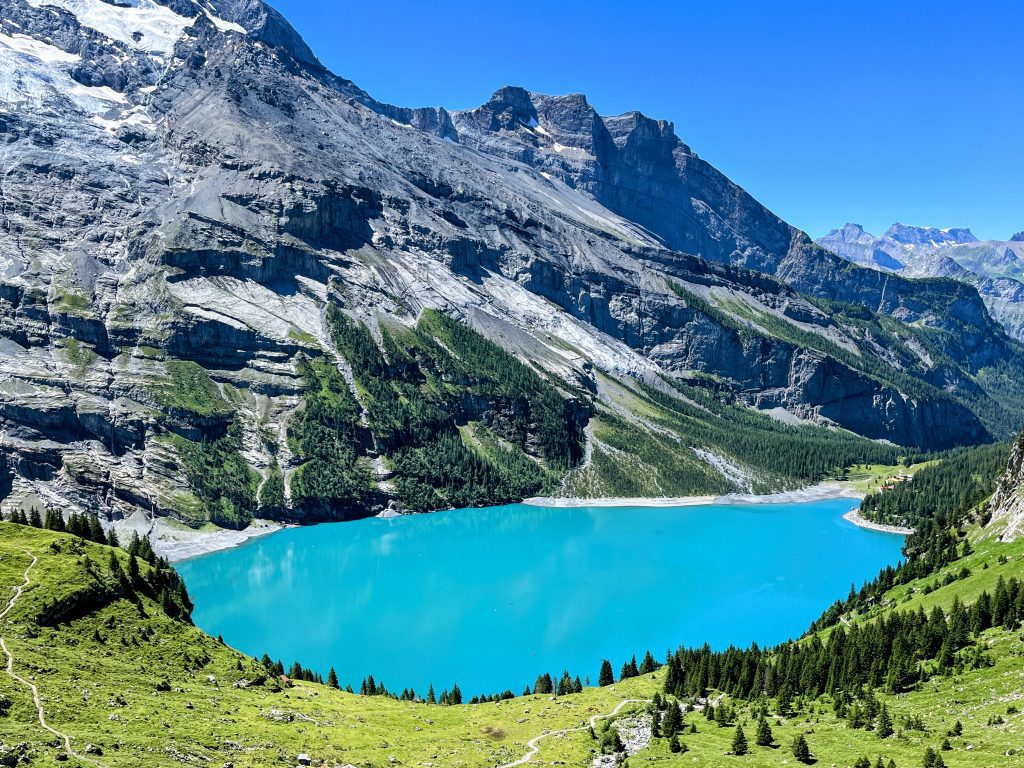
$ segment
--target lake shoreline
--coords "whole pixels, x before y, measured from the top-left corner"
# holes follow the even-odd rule
[[[859,514],[859,510],[855,509],[847,513],[843,517],[844,519],[859,527],[880,532],[907,536],[913,533],[915,529],[901,526],[887,525],[871,521],[863,517]]]
[[[214,530],[198,530],[181,527],[159,520],[153,526],[150,536],[151,543],[156,554],[166,558],[169,562],[174,563],[242,545],[254,538],[265,536],[294,526],[267,520],[256,520],[246,528],[241,530],[222,528]]]
[[[561,508],[646,506],[651,507],[687,507],[712,505],[801,503],[846,498],[863,498],[863,495],[846,483],[828,482],[796,490],[763,495],[734,493],[723,495],[705,495],[681,497],[605,497],[601,498],[531,497],[521,501],[524,505]],[[258,520],[245,529],[198,530],[175,526],[159,519],[152,528],[151,540],[156,553],[174,563],[242,545],[254,538],[270,534],[296,525],[267,520]],[[877,525],[855,515],[856,509],[845,518],[856,525],[894,533],[902,532]],[[387,510],[376,517],[390,519],[407,515]]]
[[[740,504],[779,504],[821,501],[846,498],[860,499],[864,496],[848,485],[836,482],[828,482],[800,489],[769,494],[754,494],[732,493],[724,495],[711,495],[676,497],[607,497],[587,498],[565,497],[533,497],[523,500],[523,505],[573,508],[580,507],[624,507],[628,506],[675,507]]]

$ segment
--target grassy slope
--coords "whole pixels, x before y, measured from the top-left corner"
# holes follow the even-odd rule
[[[967,672],[946,678],[936,677],[924,684],[920,690],[904,695],[878,695],[891,712],[898,734],[882,741],[875,733],[851,728],[835,717],[827,695],[789,719],[770,718],[778,750],[752,746],[756,726],[748,709],[741,708],[740,720],[751,743],[751,754],[742,758],[724,757],[731,744],[733,728],[720,729],[700,716],[687,715],[687,722],[697,722],[700,733],[683,737],[690,751],[683,755],[671,755],[664,739],[629,759],[629,766],[719,766],[733,763],[754,766],[798,765],[788,748],[796,734],[803,732],[819,765],[851,766],[858,757],[894,759],[899,768],[917,768],[927,747],[938,750],[948,731],[959,718],[963,725],[963,737],[950,739],[952,751],[942,753],[946,766],[1024,765],[1024,713],[1008,714],[1010,707],[1024,710],[1024,645],[1020,631],[989,630],[980,639],[994,663],[992,667]],[[956,595],[969,604],[986,589],[991,595],[998,578],[1024,577],[1024,539],[1007,545],[988,537],[977,542],[977,551],[943,570],[971,569],[971,576],[925,595],[923,585],[936,582],[936,575],[890,590],[885,601],[866,615],[850,617],[852,621],[871,621],[891,610],[915,611],[922,605],[926,611],[937,605],[948,608]],[[908,731],[899,727],[906,716],[923,717],[927,732]],[[1007,722],[989,726],[989,718],[1000,716]],[[1000,554],[1008,559],[1000,565]]]
[[[97,580],[85,571],[82,557],[70,551],[71,536],[2,523],[0,537],[0,595],[21,582],[29,551],[40,557],[31,574],[33,581],[1,629],[22,676],[31,676],[40,689],[50,724],[71,735],[77,750],[92,742],[104,750],[98,762],[110,766],[167,766],[197,761],[242,766],[285,764],[303,750],[327,762],[362,766],[405,765],[490,766],[525,755],[527,740],[546,731],[578,726],[594,715],[610,712],[623,698],[648,698],[661,688],[661,673],[565,697],[532,696],[494,704],[446,708],[355,696],[304,682],[287,689],[270,680],[247,688],[234,687],[240,679],[257,680],[264,672],[260,665],[192,627],[165,617],[156,604],[142,596],[136,605],[122,598],[60,626],[39,626],[33,623],[44,603],[79,594]],[[899,697],[885,697],[897,724],[907,713],[923,716],[930,732],[911,732],[880,741],[875,734],[837,723],[826,699],[785,721],[772,720],[779,749],[752,748],[751,756],[728,759],[754,766],[796,764],[787,748],[796,732],[804,732],[821,765],[850,765],[858,755],[893,757],[898,766],[918,766],[925,746],[937,746],[958,717],[966,728],[945,756],[947,765],[984,766],[1003,764],[1005,751],[1018,748],[1024,729],[1024,715],[1007,715],[1007,706],[1024,691],[1024,650],[1015,634],[993,631],[984,638],[996,663],[993,667],[927,683],[922,691]],[[967,561],[973,576],[927,595],[904,585],[892,595],[899,610],[949,603],[955,593],[970,600],[999,576],[1024,573],[1024,542],[1006,545],[985,539]],[[629,759],[630,765],[721,766],[733,733],[690,713],[700,732],[683,738],[691,751],[683,755],[671,755],[663,738]],[[0,717],[0,742],[30,744],[37,765],[56,765],[53,738],[38,727],[27,690],[0,674],[0,693],[13,702],[7,717]],[[537,764],[589,765],[594,743],[585,731],[541,741]],[[110,549],[86,543],[84,548],[104,581]],[[986,726],[993,714],[1007,718],[1005,725]],[[751,717],[741,704],[740,718]]]

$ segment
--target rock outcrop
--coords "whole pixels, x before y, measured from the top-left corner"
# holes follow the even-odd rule
[[[1006,471],[1000,479],[989,506],[991,518],[989,526],[998,532],[1001,540],[1012,541],[1024,535],[1024,434],[1015,443],[1011,453]]]

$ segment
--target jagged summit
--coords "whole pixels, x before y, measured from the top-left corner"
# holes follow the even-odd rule
[[[941,246],[946,244],[979,242],[969,228],[948,228],[922,227],[895,223],[882,235],[904,244]]]

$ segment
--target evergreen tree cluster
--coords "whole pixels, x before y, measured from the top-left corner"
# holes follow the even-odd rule
[[[909,691],[933,674],[944,674],[988,663],[982,651],[972,652],[973,636],[995,626],[1016,630],[1024,618],[1024,590],[1018,580],[1000,580],[993,597],[984,592],[970,608],[955,598],[948,615],[937,607],[930,612],[895,612],[870,623],[836,628],[824,643],[816,637],[802,643],[789,642],[767,651],[756,647],[713,652],[707,645],[699,649],[680,649],[669,655],[665,692],[678,697],[704,697],[711,688],[745,700],[765,696],[777,699],[778,712],[787,713],[794,695],[813,699],[825,694],[853,697],[864,691],[882,687],[891,692]],[[879,713],[874,712],[870,719],[874,722]]]
[[[394,485],[404,506],[412,511],[502,503],[538,493],[547,479],[546,472],[526,455],[537,451],[550,469],[568,469],[582,454],[582,425],[577,422],[574,409],[558,390],[528,366],[472,330],[441,313],[426,311],[415,329],[398,329],[382,324],[380,346],[367,327],[331,305],[328,314],[334,344],[347,361],[362,392],[372,433],[395,471]],[[456,426],[478,418],[486,423],[484,432],[501,438],[481,440],[479,446],[469,447]]]
[[[836,601],[810,626],[809,633],[837,624],[843,614],[865,609],[878,602],[890,588],[927,577],[971,553],[964,527],[979,504],[992,493],[996,483],[1006,466],[1008,446],[1002,443],[959,450],[936,465],[922,469],[912,482],[899,484],[867,497],[862,505],[862,514],[870,514],[874,520],[915,524],[914,532],[907,537],[903,547],[904,561],[896,566],[885,566],[876,578],[857,591],[854,586],[845,600]],[[958,574],[948,573],[943,584],[948,584],[957,578],[965,578],[971,574],[965,569]],[[931,591],[934,587],[927,586],[924,591]],[[871,501],[870,511],[864,508]]]
[[[936,463],[918,471],[911,482],[900,483],[867,496],[861,506],[861,516],[879,523],[913,527],[929,522],[941,528],[956,525],[963,515],[993,494],[998,477],[1006,470],[1010,447],[1007,442],[955,450],[945,455]]]
[[[332,517],[345,516],[346,510],[357,510],[367,503],[371,488],[371,477],[359,461],[362,439],[360,421],[361,411],[343,376],[330,361],[323,359],[310,360],[303,357],[298,360],[297,367],[304,380],[306,388],[302,407],[289,424],[288,436],[296,454],[305,460],[292,477],[292,500],[298,506],[317,509],[330,508]],[[283,478],[279,498],[272,488],[273,501],[283,504]]]
[[[752,410],[737,401],[734,393],[711,382],[698,379],[685,384],[672,379],[668,382],[683,398],[643,385],[644,393],[663,410],[665,424],[698,448],[715,448],[749,466],[769,469],[774,474],[803,483],[816,482],[836,475],[838,471],[859,464],[896,464],[907,452],[906,448],[889,445],[811,425],[788,425]]]
[[[171,438],[181,460],[185,476],[202,506],[203,519],[194,520],[196,524],[208,520],[222,527],[242,529],[251,522],[256,506],[256,490],[259,476],[241,455],[242,441],[242,429],[238,419],[233,419],[221,436],[205,437],[196,442],[174,434]]]

